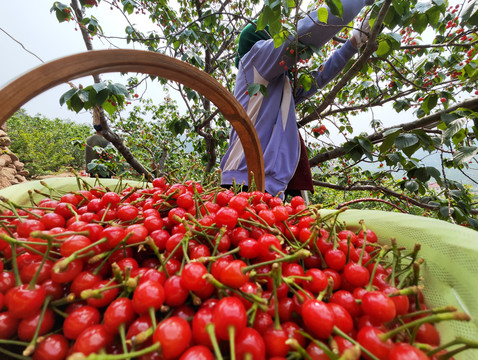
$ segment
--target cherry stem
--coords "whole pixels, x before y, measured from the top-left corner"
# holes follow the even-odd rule
[[[268,310],[267,304],[266,300],[261,297],[254,294],[247,293],[243,291],[229,287],[219,282],[212,274],[208,273],[203,275],[203,278],[213,285],[216,289],[223,290],[227,289],[238,295],[243,298],[257,305],[261,310],[266,311]]]
[[[458,337],[453,340],[447,343],[437,347],[432,350],[427,352],[427,356],[431,357],[432,356],[449,347],[462,344],[462,345],[466,346],[466,349],[471,348],[478,348],[478,342],[468,339],[462,337]],[[446,355],[450,354],[452,352],[448,352]],[[457,353],[453,353],[454,356]],[[439,357],[440,360],[443,358]]]
[[[306,332],[302,330],[297,330],[297,332],[306,338],[311,341],[322,350],[327,357],[331,360],[337,360],[338,356],[333,352],[329,349],[329,347],[320,341],[319,341]]]
[[[156,256],[160,264],[160,270],[163,270],[165,273],[167,278],[170,278],[170,276],[167,270],[161,254],[160,255],[159,249],[156,245],[153,240],[149,235],[147,238],[147,245],[152,249]]]
[[[106,242],[107,238],[105,237],[85,247],[74,252],[70,255],[64,259],[56,263],[53,267],[53,272],[58,273],[65,270],[69,265],[69,264],[77,259],[82,255],[86,255],[85,254],[89,249],[93,248],[98,245]]]
[[[336,326],[334,326],[333,331],[334,333],[351,342],[352,344],[357,345],[360,347],[361,351],[362,351],[370,357],[370,359],[375,360],[380,360],[375,356],[367,349],[355,340],[342,331]]]
[[[155,331],[157,326],[155,310],[154,307],[149,307],[148,310],[151,320],[152,324],[152,328],[154,332]]]
[[[368,291],[371,291],[373,287],[372,286],[376,271],[380,262],[383,257],[388,251],[389,250],[388,246],[385,245],[380,251],[378,255],[376,257],[375,263],[371,274],[369,282],[365,289]],[[364,242],[365,244],[365,239]]]
[[[235,360],[235,327],[231,325],[231,326],[228,327],[229,340],[230,350],[230,358],[231,360]]]
[[[24,357],[25,356],[30,356],[34,351],[36,346],[37,340],[39,334],[40,328],[42,324],[45,312],[48,306],[51,299],[51,295],[48,295],[45,299],[40,315],[39,320],[32,339],[28,346],[27,346],[23,352]]]
[[[296,252],[292,254],[283,256],[283,257],[272,260],[266,261],[248,266],[242,268],[241,271],[245,274],[253,269],[267,265],[284,262],[295,261],[293,260],[301,259],[307,257],[311,255],[310,251],[303,249],[301,250]]]
[[[45,253],[39,266],[31,280],[28,286],[29,291],[34,289],[39,276],[41,272],[42,268],[45,263],[47,259],[47,254],[50,253],[50,250],[52,246],[52,240],[51,238],[47,238],[47,244]]]
[[[449,313],[436,314],[432,315],[412,321],[389,331],[389,332],[379,335],[380,340],[385,341],[391,338],[401,332],[408,329],[412,328],[416,326],[420,326],[425,323],[434,323],[449,320],[470,321],[470,316],[465,313],[453,312]]]
[[[13,345],[21,346],[25,347],[29,345],[29,343],[22,341],[16,340],[0,339],[0,344]]]
[[[286,346],[287,345],[288,345],[293,349],[299,353],[302,357],[303,358],[307,360],[312,360],[311,356],[309,355],[305,349],[301,346],[297,340],[293,338],[290,338],[285,341]]]
[[[2,347],[0,347],[0,353],[2,353],[8,356],[12,359],[29,360],[31,360],[31,357],[22,356],[17,354],[13,352],[11,352],[7,350]]]
[[[437,314],[451,312],[456,312],[457,308],[453,306],[446,306],[444,307],[432,309],[427,309],[421,310],[414,312],[405,314],[400,316],[401,320],[406,318],[420,316],[424,314]]]
[[[219,360],[223,360],[223,359],[218,343],[217,339],[215,334],[214,325],[213,323],[208,323],[206,326],[206,330],[210,338],[212,344],[216,359]]]
[[[83,359],[90,360],[122,360],[126,359],[137,358],[143,355],[151,353],[160,349],[160,344],[159,342],[140,350],[124,354],[97,354],[91,353],[88,357],[84,357]]]
[[[279,284],[281,277],[281,268],[278,263],[277,265],[276,263],[272,265],[272,274],[273,286],[274,308],[274,327],[276,330],[280,330],[281,328],[279,312],[279,300],[277,292],[277,287],[281,284]]]
[[[120,336],[123,352],[124,354],[128,354],[128,350],[126,341],[125,324],[123,323],[121,323],[118,328]]]
[[[362,248],[358,262],[359,265],[362,265],[363,254],[364,254],[366,246],[366,242],[367,234],[365,225],[363,220],[360,220],[360,225],[361,225],[364,237],[363,240]]]

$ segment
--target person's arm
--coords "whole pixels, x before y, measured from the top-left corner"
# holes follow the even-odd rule
[[[302,44],[314,46],[320,48],[332,39],[342,28],[353,20],[364,6],[370,4],[370,0],[342,0],[343,6],[343,18],[339,18],[335,16],[328,9],[328,16],[327,25],[318,21],[317,11],[313,11],[298,22],[298,39]],[[295,51],[295,39],[291,37],[280,46],[276,48],[272,39],[257,42],[252,48],[241,60],[245,66],[254,66],[263,79],[269,81],[278,76],[284,74],[286,68],[292,67],[298,59],[291,51]]]
[[[311,88],[306,91],[301,87],[296,88],[296,91],[294,96],[296,104],[300,103],[316,93],[318,89],[322,88],[335,78],[344,68],[350,59],[357,53],[357,49],[352,42],[353,36],[341,48],[337,49],[325,63],[323,67],[322,71],[315,71],[311,73],[314,78]]]

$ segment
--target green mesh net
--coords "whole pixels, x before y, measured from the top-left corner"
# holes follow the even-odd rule
[[[358,221],[363,220],[366,227],[374,231],[382,244],[389,244],[391,238],[395,238],[400,246],[412,249],[416,243],[422,244],[420,254],[425,260],[421,270],[421,274],[424,280],[424,294],[427,305],[433,308],[451,305],[457,307],[460,311],[468,313],[473,319],[469,322],[449,321],[436,325],[442,337],[442,342],[447,342],[459,336],[478,341],[478,232],[461,226],[434,219],[405,214],[370,210],[347,210],[339,215],[338,220],[345,223],[350,230],[357,231],[361,229]],[[30,204],[29,189],[35,201],[40,199],[44,196],[33,191],[37,189],[44,193],[49,194],[48,186],[58,191],[67,191],[79,189],[76,178],[52,178],[43,181],[47,188],[38,181],[34,181],[11,186],[0,191],[0,195],[18,204],[25,205]],[[122,182],[112,179],[101,179],[101,184],[114,191],[129,185],[145,185],[134,181]],[[455,357],[461,360],[478,360],[478,350],[468,350]],[[91,185],[95,184],[95,179],[84,178]],[[331,210],[322,210],[322,214],[330,213]]]

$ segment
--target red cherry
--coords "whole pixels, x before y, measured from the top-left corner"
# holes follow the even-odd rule
[[[33,338],[39,324],[41,313],[39,312],[29,317],[23,318],[18,325],[18,331],[17,329],[19,339],[26,341],[31,341]],[[43,315],[42,321],[40,324],[38,334],[40,336],[50,332],[53,327],[55,323],[55,317],[53,311],[50,309],[46,309]]]
[[[13,337],[17,332],[17,328],[20,321],[21,320],[10,313],[12,312],[7,311],[5,312],[1,312],[0,315],[0,339],[9,339]]]
[[[101,317],[99,310],[97,308],[90,306],[82,306],[72,311],[65,320],[63,326],[63,333],[65,337],[69,339],[74,340],[85,330],[91,326],[95,325],[100,323]]]
[[[132,301],[129,298],[121,297],[116,299],[112,302],[108,306],[104,314],[103,321],[105,328],[112,334],[117,333],[119,327],[122,325],[126,328],[135,320],[136,316]]]
[[[233,326],[235,337],[246,327],[247,319],[245,308],[241,301],[235,297],[223,297],[218,303],[214,311],[213,321],[215,325],[215,330],[218,338],[224,340],[229,339],[229,328]]]
[[[394,344],[389,354],[389,360],[429,360],[429,358],[424,352],[413,346],[407,343],[398,343]]]
[[[326,339],[331,335],[335,322],[334,314],[329,308],[326,303],[318,300],[312,299],[307,299],[302,306],[302,315],[304,323],[309,330],[316,336],[322,339]]]
[[[76,341],[73,346],[73,351],[83,353],[84,355],[88,355],[93,353],[97,353],[111,343],[112,339],[111,335],[107,331],[104,325],[98,324],[99,325],[94,325],[87,328],[77,337]]]
[[[380,359],[389,359],[389,353],[393,345],[392,340],[389,339],[384,342],[380,340],[379,335],[384,333],[378,329],[370,326],[366,326],[359,330],[357,337],[357,341],[364,347],[374,355]],[[366,355],[365,357],[367,360],[368,358]]]
[[[68,352],[69,346],[68,342],[66,338],[60,334],[54,334],[45,338],[39,343],[36,346],[35,351],[33,355],[33,360],[64,360]]]
[[[208,271],[205,265],[199,262],[190,262],[184,266],[181,276],[181,282],[183,286],[187,289],[191,291],[198,291],[205,286],[207,281],[202,277],[209,272]]]
[[[396,316],[396,312],[395,305],[391,298],[379,291],[370,291],[365,294],[362,299],[361,307],[364,312],[371,317],[374,321],[379,322],[389,322],[393,320]]]
[[[151,308],[157,310],[163,305],[165,298],[165,291],[163,287],[159,282],[153,281],[145,281],[137,286],[135,290],[133,295],[132,302],[133,307],[137,314],[142,314],[146,312]]]
[[[155,343],[159,342],[161,346],[161,355],[164,360],[174,359],[180,356],[187,348],[190,342],[192,336],[189,324],[186,320],[176,316],[172,316],[160,322],[153,334],[153,340]]]
[[[38,284],[30,288],[26,283],[25,285],[16,286],[8,291],[5,297],[5,304],[11,314],[20,319],[32,316],[38,313],[44,302],[46,295],[46,290]]]
[[[202,345],[195,345],[186,350],[183,354],[179,359],[180,360],[214,360],[214,356],[209,348],[206,347]]]
[[[248,265],[242,260],[234,260],[227,264],[220,274],[219,280],[225,285],[235,289],[239,288],[246,283],[249,279],[248,274],[243,274],[242,269]]]
[[[237,223],[239,217],[238,213],[235,209],[227,207],[223,207],[217,211],[216,216],[216,224],[220,227],[225,226],[229,229],[231,229],[235,227]]]

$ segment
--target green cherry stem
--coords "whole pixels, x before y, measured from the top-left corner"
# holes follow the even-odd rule
[[[88,360],[123,360],[127,359],[138,358],[143,355],[151,353],[160,349],[160,343],[156,343],[152,345],[143,349],[125,354],[91,354],[87,357],[84,356],[73,359],[78,360],[83,359]]]
[[[51,299],[51,295],[48,295],[45,300],[40,314],[39,320],[32,339],[28,346],[27,346],[23,352],[24,357],[25,356],[30,356],[34,351],[36,346],[37,340],[39,334],[40,328],[42,324],[45,312],[48,306]]]
[[[475,341],[461,337],[458,337],[453,340],[445,344],[439,346],[430,351],[427,352],[427,356],[431,357],[432,356],[438,353],[443,350],[456,345],[464,345],[468,348],[478,348],[478,341]],[[448,355],[450,352],[446,354],[443,355]]]
[[[297,330],[297,332],[312,342],[321,349],[330,360],[337,360],[338,356],[333,352],[329,348],[329,347],[320,341],[319,341],[306,332],[302,330]]]
[[[247,266],[242,268],[242,272],[245,274],[250,271],[256,268],[266,265],[277,263],[293,261],[299,259],[305,258],[311,255],[310,251],[303,249],[301,250],[289,255],[286,255],[283,257],[272,260],[266,261],[259,263]]]
[[[212,344],[216,359],[219,360],[223,360],[223,359],[219,346],[217,339],[215,334],[214,325],[213,323],[210,323],[206,325],[206,330],[210,338]]]
[[[375,356],[367,349],[361,345],[355,340],[342,331],[336,326],[334,326],[333,331],[336,334],[349,341],[353,344],[360,347],[361,351],[362,351],[372,360],[380,360]]]
[[[434,323],[449,320],[470,321],[470,316],[465,313],[453,312],[451,313],[445,313],[432,315],[412,321],[389,331],[386,333],[379,335],[380,340],[385,341],[391,338],[396,335],[402,331],[410,329],[416,326],[420,326],[425,323]]]
[[[236,360],[235,355],[235,327],[233,326],[229,326],[228,329],[229,338],[230,352],[230,360]]]

